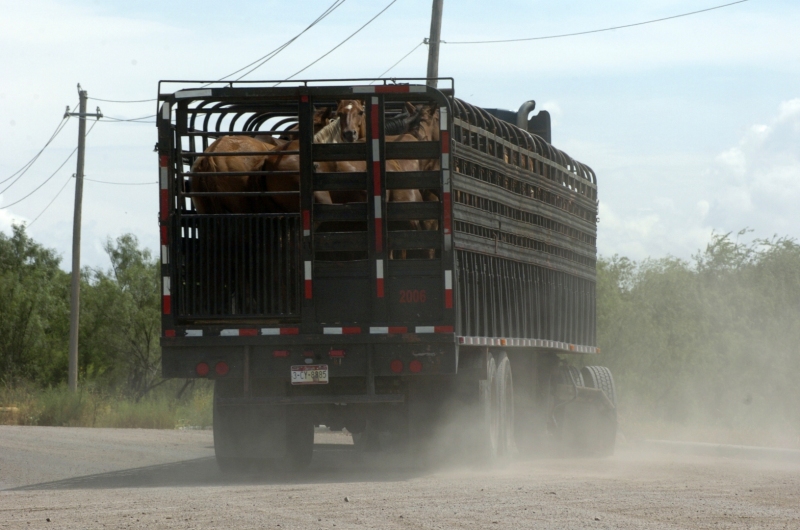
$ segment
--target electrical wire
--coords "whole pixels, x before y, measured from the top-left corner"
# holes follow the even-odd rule
[[[18,170],[5,179],[0,182],[1,185],[14,177],[19,174],[19,176],[9,186],[9,187],[19,180],[36,161],[44,151],[63,129],[70,117],[69,115],[65,115],[59,123],[56,129],[46,143],[35,156]],[[8,190],[7,186],[3,191]]]
[[[380,78],[382,77],[387,73],[393,69],[409,56],[421,46],[426,43],[424,39],[423,41],[418,44],[413,48],[406,54],[395,63],[383,72],[376,77]],[[375,82],[374,80],[370,85]]]
[[[59,191],[41,212],[28,224],[27,223],[27,228],[29,228],[44,214],[60,195],[67,186],[72,178],[74,177],[74,174],[68,178],[62,187]]]
[[[141,122],[144,120],[150,119],[156,117],[156,115],[150,115],[136,118],[128,119],[120,118],[109,116],[104,115],[101,119],[102,121],[125,122]],[[156,123],[151,121],[152,122],[143,122],[146,123]]]
[[[99,183],[115,185],[131,185],[129,186],[138,185],[149,185],[158,184],[158,181],[144,182],[117,182],[107,181],[95,179],[84,177],[84,181],[89,181]]]
[[[87,97],[87,99],[103,102],[120,103],[141,103],[157,101],[156,97],[153,99],[135,100],[118,100],[104,99],[91,97]]]
[[[68,156],[64,161],[48,178],[28,194],[18,200],[14,202],[4,206],[0,206],[0,210],[8,208],[17,204],[21,202],[29,197],[44,186],[48,182],[55,176],[58,172],[72,157],[78,149],[77,146]],[[98,122],[94,122],[90,128],[86,133],[84,137],[88,137],[89,134],[97,123]],[[0,191],[0,196],[2,193]]]
[[[393,0],[379,12],[363,25],[334,47],[323,55],[303,68],[286,78],[288,80],[293,78],[297,75],[309,68],[324,58],[344,44],[370,24],[393,5],[398,0]],[[277,83],[276,86],[281,83]]]
[[[240,80],[265,64],[277,55],[301,36],[320,22],[343,4],[347,0],[335,0],[333,4],[326,9],[323,13],[308,26],[298,34],[271,52],[251,63],[228,75],[220,79],[221,81],[238,73],[254,65],[257,65],[237,78],[236,81]]]
[[[447,41],[441,40],[440,42],[444,44],[453,44],[457,45],[474,44],[487,44],[517,42],[551,39],[576,36],[615,30],[660,22],[720,9],[749,1],[750,0],[739,0],[737,1],[728,3],[704,9],[661,18],[623,25],[591,30],[572,33],[525,38],[495,40],[473,41]]]

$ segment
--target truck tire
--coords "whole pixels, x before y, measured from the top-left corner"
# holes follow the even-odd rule
[[[500,394],[498,386],[497,365],[493,356],[490,353],[487,357],[486,379],[478,381],[478,395],[474,413],[461,420],[469,425],[464,440],[474,450],[468,451],[467,455],[477,459],[481,464],[493,464],[497,459],[499,452],[501,423],[500,418]]]
[[[591,428],[593,436],[592,447],[595,453],[601,456],[611,456],[614,452],[617,428],[617,403],[615,387],[612,374],[608,368],[600,366],[586,366],[580,370],[586,387],[601,389],[613,406],[611,410],[604,408],[600,410],[593,416]]]
[[[498,397],[498,435],[497,456],[501,458],[508,458],[516,454],[516,447],[514,429],[514,401],[512,372],[510,361],[504,351],[496,356],[496,366],[495,381]]]
[[[312,419],[301,412],[290,408],[287,412],[286,420],[287,448],[287,463],[291,470],[298,470],[303,469],[309,465],[313,457],[314,437],[314,425]]]
[[[249,466],[250,461],[240,455],[238,442],[244,431],[243,419],[237,410],[222,410],[219,400],[226,397],[231,397],[235,392],[226,381],[216,380],[214,386],[213,411],[213,435],[215,454],[218,467],[224,473],[240,473],[246,471]]]
[[[612,374],[608,368],[600,366],[586,366],[581,369],[581,374],[584,386],[591,388],[597,388],[602,390],[616,409],[617,404],[615,387]]]

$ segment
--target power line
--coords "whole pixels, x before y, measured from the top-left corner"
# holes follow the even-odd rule
[[[16,201],[10,204],[4,206],[0,206],[0,210],[8,208],[17,204],[23,201],[40,189],[55,176],[58,172],[72,157],[78,149],[77,146],[68,156],[64,161],[48,178],[28,194]],[[96,124],[98,122],[94,122],[84,137],[87,137]],[[5,190],[3,190],[0,194],[1,195]]]
[[[5,179],[0,181],[0,185],[6,182],[18,174],[20,174],[19,177],[12,182],[9,187],[19,180],[36,161],[44,151],[61,131],[63,129],[70,117],[65,115],[59,123],[56,129],[46,143],[35,156],[18,170]]]
[[[409,56],[421,46],[426,43],[424,39],[423,41],[419,43],[406,54],[386,70],[377,76],[378,78],[383,77],[387,73],[393,69]]]
[[[320,57],[303,68],[286,78],[287,80],[292,78],[309,68],[324,58],[344,44],[370,24],[393,5],[398,0],[392,0],[389,4],[358,29],[330,50]]]
[[[120,118],[104,115],[101,121],[125,122],[140,122],[143,120],[151,119],[157,116],[155,115],[151,115],[135,118],[130,119]],[[153,122],[145,122],[148,123],[155,123]]]
[[[277,55],[301,36],[320,22],[343,4],[347,0],[335,0],[333,4],[326,9],[322,14],[303,30],[295,36],[271,52],[251,63],[228,75],[220,79],[220,81],[232,76],[254,65],[257,65],[240,76],[236,80],[240,80],[265,64]]]
[[[465,44],[487,44],[517,42],[551,39],[575,36],[603,32],[655,23],[693,15],[723,8],[749,1],[750,0],[739,0],[733,2],[704,9],[646,21],[623,25],[591,30],[572,33],[535,37],[512,39],[473,41],[439,41],[445,44],[454,44],[458,45]]]
[[[115,185],[127,185],[131,186],[136,185],[149,185],[158,184],[158,181],[144,182],[119,182],[107,181],[95,179],[84,177],[84,180],[99,183]]]
[[[91,97],[87,97],[87,99],[103,102],[120,103],[141,103],[157,101],[156,97],[153,99],[135,100],[116,100],[96,98]]]
[[[34,224],[49,208],[68,185],[70,181],[74,176],[74,174],[68,178],[62,187],[59,191],[47,205],[27,226],[28,228]]]
[[[236,81],[240,80],[265,64],[277,55],[301,36],[320,22],[343,4],[347,0],[335,0],[329,7],[310,24],[299,33],[275,49],[265,55],[243,67],[225,76],[221,77],[218,81],[222,81],[254,65],[256,66],[238,77]],[[157,99],[131,100],[116,100],[96,98],[87,98],[98,101],[117,103],[140,103],[157,101]],[[131,120],[113,119],[113,118],[108,121],[138,121],[135,119]],[[202,86],[205,87],[210,86],[210,83]],[[155,117],[149,116],[145,118]]]

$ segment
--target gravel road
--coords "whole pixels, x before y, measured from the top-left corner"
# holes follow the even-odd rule
[[[499,469],[424,469],[378,454],[358,455],[343,434],[319,433],[312,468],[296,476],[266,471],[233,478],[222,476],[215,467],[211,431],[161,431],[0,426],[0,528],[225,528],[322,529],[535,528],[539,529],[726,528],[800,528],[800,463],[783,461],[763,461],[642,452],[622,445],[614,458],[517,460]]]

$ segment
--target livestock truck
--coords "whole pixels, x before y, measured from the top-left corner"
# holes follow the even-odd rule
[[[438,81],[447,88],[433,89],[422,80],[360,80],[214,83],[161,81],[157,120],[160,173],[160,226],[163,297],[161,349],[163,377],[212,379],[214,383],[213,429],[216,457],[221,469],[237,469],[256,460],[272,460],[299,467],[311,462],[316,425],[352,432],[357,449],[401,448],[419,453],[433,447],[474,460],[491,461],[535,449],[555,446],[573,452],[604,455],[613,452],[616,429],[616,397],[611,373],[606,367],[577,365],[596,354],[596,258],[597,184],[594,171],[550,144],[549,115],[543,111],[529,118],[535,104],[527,101],[518,112],[478,108],[455,97],[451,78]],[[257,167],[242,171],[197,172],[197,161],[221,138],[244,136],[282,145],[282,153],[215,152],[218,157],[261,156]],[[364,139],[315,143],[316,118],[349,99],[363,106]],[[436,112],[435,131],[420,140],[399,141],[384,130],[412,108]],[[252,208],[197,209],[202,200],[247,199]],[[425,200],[389,201],[392,190],[420,190]],[[264,183],[289,176],[296,185],[277,191]],[[276,157],[294,157],[295,169],[276,169]],[[320,201],[319,192],[333,197],[349,191],[350,200]],[[279,208],[278,198],[293,197],[295,208]],[[260,185],[237,186],[243,177]]]

